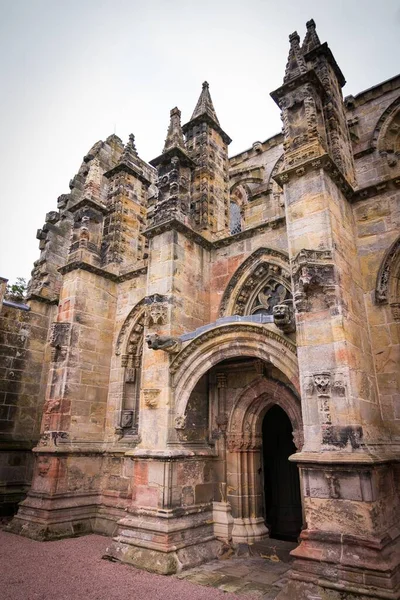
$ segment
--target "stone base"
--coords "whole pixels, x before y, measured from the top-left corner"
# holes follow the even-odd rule
[[[290,600],[294,597],[298,600],[363,600],[379,599],[396,600],[400,599],[400,538],[389,543],[386,538],[380,545],[377,541],[348,539],[344,536],[340,536],[340,540],[327,535],[324,540],[319,539],[305,530],[302,534],[302,543],[290,553],[295,559],[290,575],[291,579],[284,591],[278,596],[279,600]]]
[[[104,558],[117,560],[147,571],[164,575],[169,575],[177,573],[185,569],[188,569],[217,558],[222,545],[220,541],[214,540],[185,547],[175,551],[169,552],[163,552],[135,546],[114,540],[112,544],[106,551]]]
[[[105,558],[115,559],[149,571],[165,575],[176,573],[183,570],[217,558],[223,544],[214,538],[212,515],[210,511],[200,512],[176,516],[171,511],[161,512],[150,514],[130,515],[120,520],[118,524],[118,533],[106,551]]]
[[[225,502],[213,502],[213,512],[214,530],[214,534],[216,538],[228,543],[232,538],[233,518],[231,514],[231,507],[229,503]]]

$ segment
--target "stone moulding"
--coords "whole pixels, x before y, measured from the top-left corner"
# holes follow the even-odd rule
[[[145,297],[136,304],[129,313],[126,318],[121,328],[117,338],[116,345],[115,354],[120,356],[121,352],[121,347],[124,341],[126,335],[134,321],[138,322],[144,314]]]
[[[233,323],[219,326],[202,334],[189,343],[176,357],[170,366],[170,371],[173,375],[177,371],[183,362],[190,356],[194,349],[198,347],[205,342],[216,338],[222,335],[224,332],[229,333],[236,331],[251,333],[261,334],[267,338],[272,339],[282,344],[294,354],[297,354],[296,345],[288,339],[270,330],[265,328],[261,325],[253,325],[246,323]]]
[[[84,261],[73,261],[68,263],[59,269],[59,272],[63,275],[78,269],[84,270],[109,280],[116,283],[120,283],[138,277],[147,273],[147,265],[144,266],[126,273],[119,274],[113,273]]]
[[[291,262],[292,268],[292,276],[294,287],[294,304],[297,312],[308,312],[312,309],[310,299],[311,291],[317,289],[324,294],[324,300],[328,309],[334,306],[336,302],[335,287],[335,268],[334,268],[332,251],[328,249],[326,250],[302,249]]]
[[[172,377],[172,387],[173,397],[172,404],[175,408],[173,418],[184,417],[191,392],[201,376],[213,366],[222,360],[243,355],[256,358],[272,364],[282,371],[293,385],[295,389],[299,389],[299,380],[298,367],[295,344],[287,338],[273,330],[274,325],[257,325],[242,322],[223,325],[207,331],[193,340],[184,348],[171,363],[170,370]]]
[[[391,279],[396,279],[400,274],[400,236],[391,246],[387,252],[382,262],[378,273],[375,290],[375,300],[377,304],[385,304],[389,302],[399,302],[400,298],[396,297],[396,289],[392,294],[391,285]]]
[[[261,247],[254,252],[240,265],[231,278],[225,290],[220,304],[219,313],[220,317],[225,316],[229,311],[229,304],[232,304],[233,298],[235,295],[235,291],[242,279],[246,274],[250,275],[260,263],[268,263],[286,268],[289,275],[289,259],[287,253],[271,248]]]

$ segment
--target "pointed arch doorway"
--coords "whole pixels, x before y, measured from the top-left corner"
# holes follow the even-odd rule
[[[289,456],[302,448],[303,431],[300,402],[296,394],[285,385],[275,380],[261,377],[246,388],[235,403],[228,423],[227,440],[228,451],[227,458],[227,479],[228,499],[232,508],[233,523],[232,538],[235,543],[252,543],[268,537],[286,540],[297,541],[302,525],[302,515],[300,487],[297,465],[289,461]]]
[[[293,439],[293,427],[287,414],[279,405],[275,404],[268,410],[263,419],[262,426],[262,470],[264,478],[264,495],[265,519],[270,538],[292,541],[297,541],[302,525],[302,512],[300,490],[299,472],[296,464],[289,461],[289,457],[297,451]]]

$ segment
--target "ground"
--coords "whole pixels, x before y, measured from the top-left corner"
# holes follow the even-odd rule
[[[254,552],[254,556],[231,557],[210,563],[172,577],[151,574],[120,563],[113,563],[101,558],[110,540],[105,537],[95,535],[50,542],[38,542],[0,530],[0,586],[2,600],[52,600],[55,596],[59,600],[145,600],[181,600],[186,597],[192,600],[215,600],[256,599],[273,600],[284,583],[289,564],[281,560],[282,552],[269,548],[262,559],[262,551]]]

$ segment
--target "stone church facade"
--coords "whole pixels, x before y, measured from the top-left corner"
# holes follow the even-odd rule
[[[321,43],[311,20],[302,44],[297,33],[290,35],[290,51],[282,86],[271,94],[281,113],[283,132],[228,159],[230,138],[220,125],[206,82],[190,121],[182,126],[178,108],[173,109],[163,152],[148,164],[139,157],[132,135],[125,146],[115,134],[95,144],[86,155],[79,170],[38,233],[41,255],[35,263],[25,305],[4,299],[0,316],[0,473],[0,503],[3,513],[16,513],[8,529],[42,541],[96,531],[110,536],[109,557],[162,573],[172,573],[216,557],[224,546],[272,538],[298,540],[290,581],[279,598],[399,598],[400,509],[400,76],[342,101],[344,77],[327,44]]]

